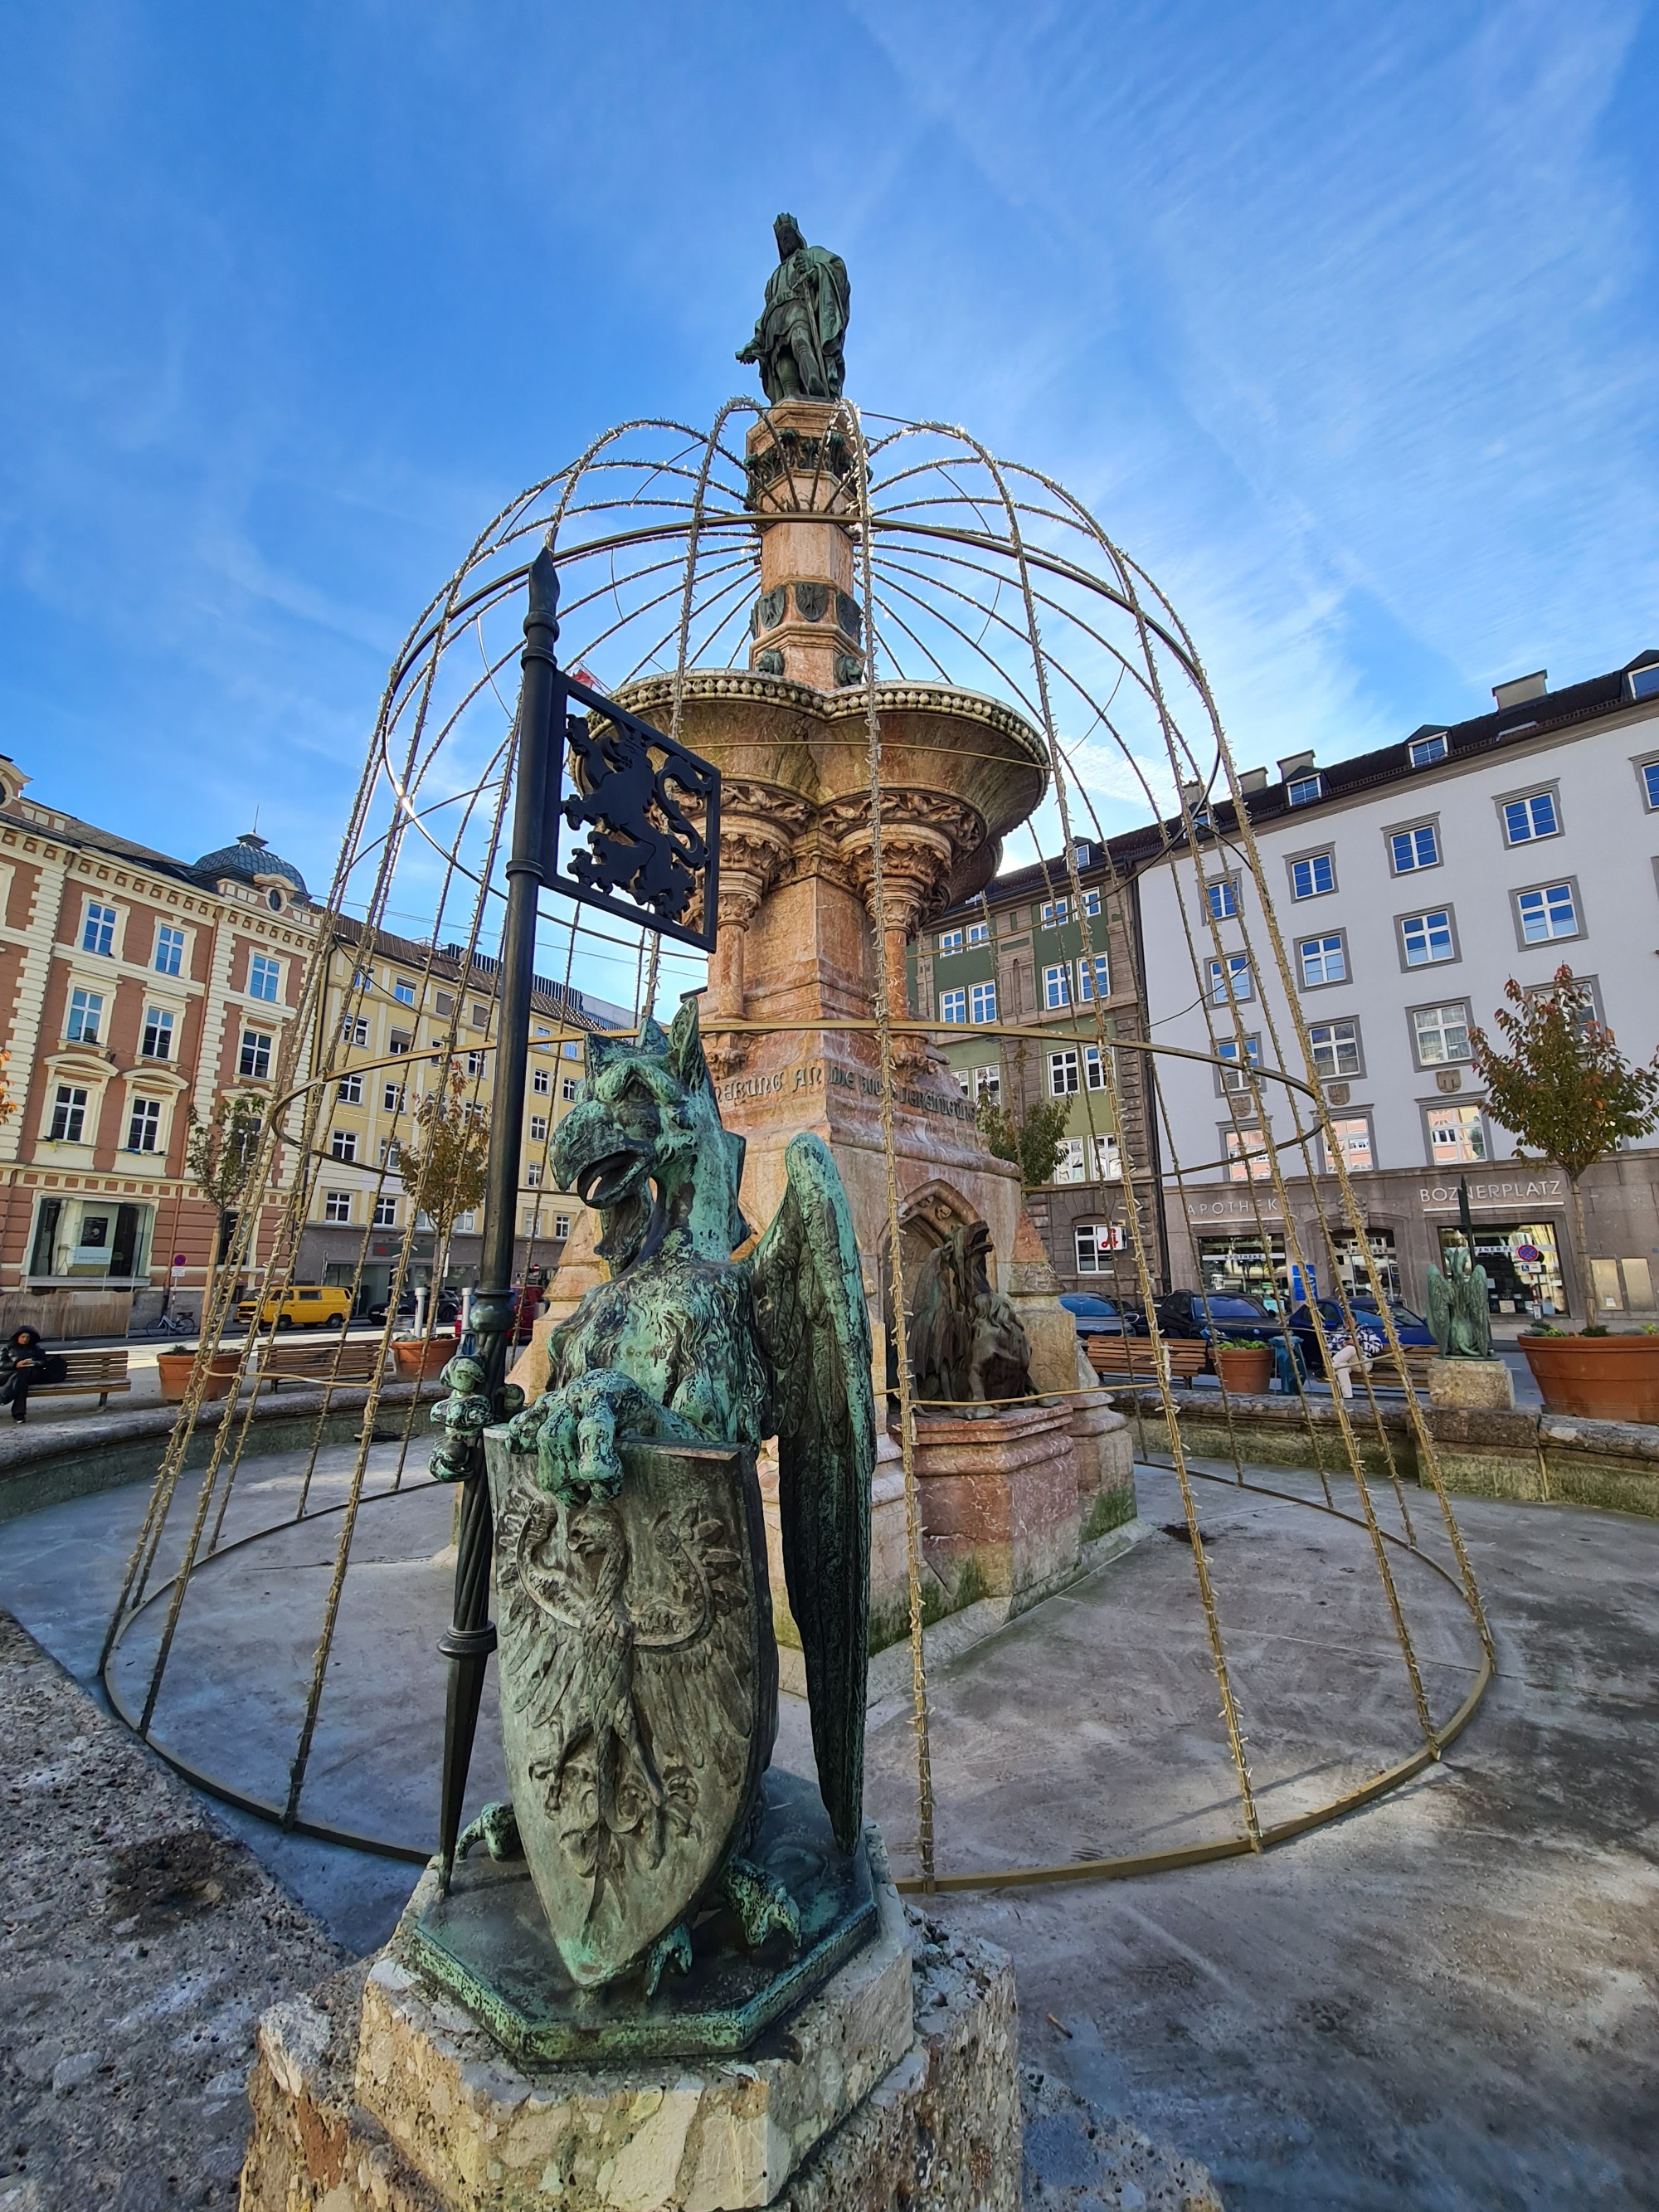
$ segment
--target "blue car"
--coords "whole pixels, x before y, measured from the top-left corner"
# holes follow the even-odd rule
[[[1387,1351],[1387,1339],[1375,1299],[1364,1296],[1352,1297],[1349,1303],[1362,1337],[1362,1348],[1369,1358],[1375,1358]],[[1400,1302],[1390,1300],[1389,1309],[1402,1348],[1433,1348],[1433,1334],[1424,1318]],[[1310,1372],[1322,1373],[1317,1340],[1309,1306],[1299,1305],[1291,1316],[1291,1328]],[[1341,1304],[1332,1297],[1317,1301],[1319,1316],[1328,1336],[1346,1330]]]
[[[1094,1294],[1074,1292],[1060,1294],[1059,1303],[1073,1315],[1076,1333],[1079,1338],[1098,1335],[1123,1335],[1126,1332],[1126,1318],[1114,1301]],[[1144,1325],[1138,1326],[1134,1315],[1127,1316],[1127,1334],[1145,1334]]]

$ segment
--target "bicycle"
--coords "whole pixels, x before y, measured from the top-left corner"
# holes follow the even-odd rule
[[[182,1336],[193,1333],[197,1326],[195,1316],[182,1312],[161,1316],[143,1328],[141,1334],[150,1336]]]

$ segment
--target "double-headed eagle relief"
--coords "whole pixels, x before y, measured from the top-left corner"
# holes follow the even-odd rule
[[[854,1852],[861,1835],[871,1474],[876,1446],[867,1306],[847,1199],[828,1148],[806,1133],[789,1143],[784,1201],[755,1249],[738,1204],[744,1144],[722,1127],[690,998],[667,1032],[648,1021],[640,1038],[591,1036],[584,1093],[556,1132],[551,1155],[556,1181],[599,1212],[610,1275],[550,1337],[548,1389],[492,1437],[488,1459],[495,1516],[503,1732],[514,1801],[474,1826],[495,1851],[521,1846],[563,1963],[579,1986],[601,1988],[640,1971],[648,1996],[666,1968],[690,1965],[692,1928],[706,1906],[729,1904],[749,1942],[799,1931],[790,1895],[744,1856],[758,1828],[777,1718],[777,1673],[756,1450],[777,1435],[781,1532],[790,1607],[803,1641],[820,1791],[839,1851]]]

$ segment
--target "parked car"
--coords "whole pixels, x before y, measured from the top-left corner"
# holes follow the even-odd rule
[[[1387,1338],[1375,1299],[1360,1296],[1349,1301],[1362,1337],[1362,1350],[1372,1359],[1387,1351]],[[1433,1348],[1434,1338],[1426,1321],[1404,1304],[1392,1299],[1388,1303],[1403,1348]],[[1304,1303],[1291,1316],[1291,1328],[1310,1373],[1322,1373],[1318,1345],[1309,1306]],[[1328,1334],[1346,1329],[1341,1304],[1333,1297],[1317,1301],[1319,1316]]]
[[[440,1324],[452,1323],[458,1318],[460,1309],[460,1300],[451,1291],[445,1290],[437,1294],[435,1321]],[[397,1317],[399,1322],[413,1322],[417,1310],[416,1292],[406,1288],[398,1304]],[[390,1301],[383,1300],[368,1309],[368,1318],[375,1324],[383,1324],[386,1319]]]
[[[1123,1335],[1126,1332],[1124,1317],[1115,1302],[1088,1292],[1060,1293],[1059,1303],[1073,1316],[1077,1335],[1080,1338],[1099,1335]],[[1127,1333],[1137,1334],[1132,1317]]]
[[[257,1315],[259,1327],[285,1330],[295,1328],[344,1328],[351,1310],[351,1293],[341,1286],[295,1285],[279,1297],[269,1296],[262,1303],[255,1297],[240,1298],[236,1308],[236,1321],[245,1328],[254,1326]]]
[[[1261,1302],[1248,1294],[1216,1292],[1206,1298],[1194,1291],[1175,1291],[1158,1297],[1156,1308],[1160,1332],[1167,1337],[1203,1340],[1254,1340],[1273,1342],[1281,1335],[1280,1320]]]

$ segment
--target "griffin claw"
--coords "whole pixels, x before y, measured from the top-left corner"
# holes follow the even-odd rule
[[[645,1992],[647,2002],[655,1996],[664,1972],[670,1965],[682,1977],[690,1972],[692,1963],[691,1939],[688,1925],[682,1919],[651,1945],[644,1964]]]
[[[801,1934],[800,1914],[787,1888],[764,1874],[761,1869],[740,1857],[729,1860],[720,1879],[720,1893],[738,1916],[747,1947],[752,1951],[761,1947],[775,1931],[785,1934],[793,1952],[799,1949]]]
[[[515,1813],[510,1802],[488,1804],[471,1823],[466,1826],[457,1842],[458,1856],[465,1858],[474,1844],[483,1842],[492,1860],[498,1862],[523,1856],[522,1845]]]

